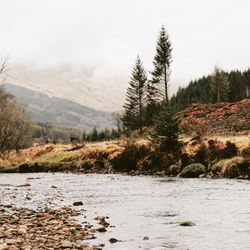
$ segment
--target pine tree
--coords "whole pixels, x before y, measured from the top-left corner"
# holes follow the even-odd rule
[[[129,86],[127,90],[126,98],[126,102],[124,105],[125,112],[123,117],[122,119],[123,123],[127,130],[130,130],[128,131],[139,129],[141,134],[142,133],[143,123],[143,113],[145,98],[145,87],[147,80],[146,72],[140,59],[138,55],[136,60],[135,65],[132,71],[132,75],[130,79]]]
[[[245,98],[250,98],[250,69],[249,69],[245,71],[244,70],[243,76],[244,74],[244,82],[245,88],[245,92],[244,94]]]
[[[213,98],[215,102],[219,103],[222,101],[227,101],[228,99],[229,83],[227,75],[221,70],[217,67],[215,67],[214,73],[213,73],[211,81],[211,89],[213,94]]]
[[[98,132],[96,128],[94,127],[91,133],[91,141],[93,142],[98,140]]]
[[[178,146],[179,124],[178,120],[174,115],[173,111],[169,104],[165,103],[162,108],[158,115],[155,119],[154,124],[154,131],[152,135],[152,140],[157,144],[158,144],[160,149],[164,151],[168,151],[168,152],[176,150]]]
[[[155,100],[160,101],[165,100],[163,101],[168,102],[168,84],[170,72],[171,55],[172,49],[171,43],[169,39],[169,37],[164,26],[162,26],[156,47],[156,54],[153,61],[154,69],[151,73],[152,77],[150,89],[153,93],[151,94],[153,95]]]

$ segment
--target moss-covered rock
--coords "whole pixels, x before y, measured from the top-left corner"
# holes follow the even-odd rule
[[[250,143],[249,145],[243,148],[241,152],[241,155],[246,158],[250,158]]]
[[[167,171],[167,175],[172,176],[177,176],[179,174],[180,170],[180,166],[179,166],[175,164],[173,165],[171,165],[168,169]]]
[[[246,175],[250,173],[250,164],[248,159],[241,157],[232,157],[234,158],[226,159],[222,160],[213,165],[212,170],[213,173],[222,177],[231,178],[235,178],[240,176],[241,175]]]
[[[199,163],[194,163],[192,164],[191,164],[187,166],[183,169],[179,175],[180,177],[187,178],[196,178],[200,176],[200,175],[205,173],[206,171],[206,170],[205,166]]]

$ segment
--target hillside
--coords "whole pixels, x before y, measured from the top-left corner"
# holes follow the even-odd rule
[[[92,108],[86,107],[75,102],[71,101],[67,99],[56,97],[49,97],[48,95],[41,92],[10,84],[5,84],[4,88],[15,97],[17,101],[26,105],[31,112],[32,120],[36,122],[49,122],[55,125],[66,127],[71,127],[88,130],[94,127],[101,128],[108,128],[113,127],[113,122],[111,113],[97,110]]]
[[[122,105],[125,96],[124,95],[126,87],[127,78],[119,74],[109,73],[107,72],[108,68],[103,73],[103,69],[87,66],[65,65],[49,68],[51,67],[42,68],[31,65],[27,66],[21,64],[19,65],[13,65],[10,72],[7,76],[6,82],[8,82],[16,85],[22,87],[41,92],[51,96],[67,99],[86,107],[90,108],[95,107],[95,109],[108,112],[112,112],[120,109]]]
[[[181,122],[181,126],[184,132],[190,133],[194,133],[221,134],[247,134],[250,130],[250,99],[245,99],[239,102],[230,103],[210,104],[193,104],[188,108],[178,113]]]

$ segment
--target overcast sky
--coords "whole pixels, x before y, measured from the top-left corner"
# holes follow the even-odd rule
[[[226,70],[248,68],[250,61],[250,1],[244,0],[98,0],[0,0],[0,20],[1,26],[0,49],[8,53],[10,57],[10,65],[18,63],[40,67],[57,67],[64,64],[77,65],[99,69],[104,81],[113,77],[120,83],[126,85],[132,67],[137,54],[141,56],[147,70],[151,70],[156,41],[161,25],[165,25],[171,39],[173,48],[173,57],[171,81],[171,87],[172,91],[180,85],[185,85],[192,79],[197,78],[212,71],[215,64]]]

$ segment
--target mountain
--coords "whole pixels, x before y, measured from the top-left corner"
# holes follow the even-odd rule
[[[4,85],[5,90],[11,94],[15,97],[17,101],[27,106],[31,113],[32,120],[36,122],[49,122],[57,126],[72,127],[76,128],[89,130],[95,127],[98,129],[109,128],[114,127],[113,123],[112,114],[108,112],[101,111],[81,105],[73,101],[63,98],[50,96],[46,94],[39,91],[33,90],[23,87],[8,83]]]
[[[126,76],[118,71],[113,74],[109,66],[103,67],[97,66],[93,67],[84,65],[63,65],[51,67],[40,67],[35,64],[33,65],[14,64],[6,74],[6,82],[11,83],[26,88],[44,93],[50,96],[52,96],[70,100],[86,107],[93,108],[93,107],[98,110],[110,112],[116,111],[121,109],[125,98],[125,94],[128,80]]]

